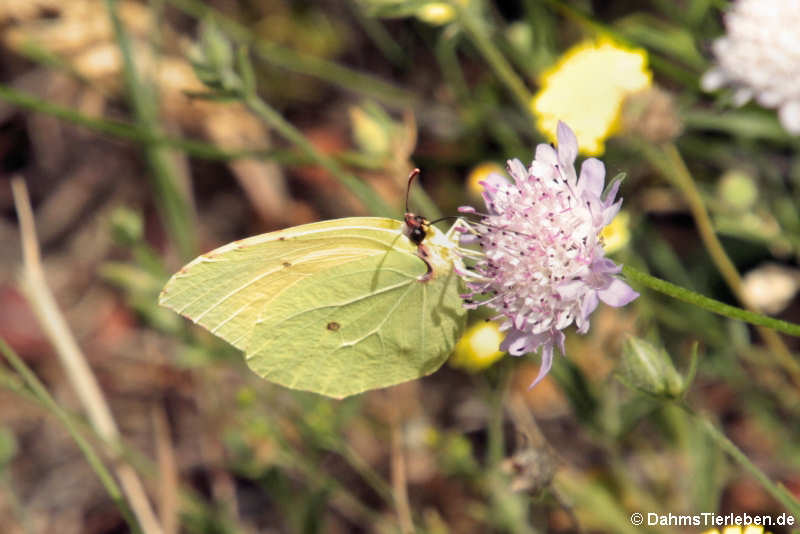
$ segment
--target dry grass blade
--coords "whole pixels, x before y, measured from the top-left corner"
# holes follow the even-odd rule
[[[35,228],[33,215],[25,182],[17,176],[11,182],[15,205],[19,220],[23,254],[24,268],[22,280],[23,289],[46,335],[55,348],[69,380],[88,415],[89,421],[97,433],[110,447],[111,453],[114,457],[114,469],[133,512],[144,534],[162,534],[162,530],[150,505],[142,483],[135,471],[120,454],[120,434],[107,403],[94,375],[61,313],[45,279]]]

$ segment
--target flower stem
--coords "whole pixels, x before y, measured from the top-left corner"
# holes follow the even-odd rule
[[[171,238],[177,246],[182,258],[187,259],[196,254],[196,216],[190,194],[191,189],[179,171],[173,156],[165,146],[156,143],[145,145],[145,155],[150,169],[151,179],[160,213]],[[144,83],[135,62],[133,44],[121,19],[118,11],[117,0],[104,0],[117,44],[123,60],[123,75],[128,99],[139,128],[154,137],[162,137],[162,130],[159,122],[156,96],[149,85]]]
[[[127,522],[134,532],[140,533],[139,524],[133,516],[120,488],[112,475],[88,440],[84,436],[79,429],[74,418],[57,403],[33,372],[6,342],[0,337],[0,352],[25,384],[26,389],[21,388],[17,391],[17,385],[13,385],[4,380],[3,387],[12,387],[17,393],[28,396],[49,411],[62,423],[85,457],[90,466],[96,474],[112,500],[119,509]]]
[[[153,511],[142,483],[136,471],[122,456],[122,438],[111,411],[97,380],[58,306],[45,278],[30,201],[25,183],[21,178],[15,177],[11,181],[12,192],[19,221],[22,246],[23,266],[22,288],[35,314],[42,329],[52,344],[69,381],[85,410],[90,423],[96,432],[108,445],[123,492],[143,532],[147,534],[162,534],[162,529]]]
[[[757,313],[723,303],[694,292],[625,265],[621,271],[628,280],[677,299],[729,318],[740,320],[758,326],[766,327],[793,336],[800,337],[800,325],[762,315]]]
[[[71,108],[60,106],[29,93],[21,91],[0,83],[0,99],[14,106],[51,116],[98,133],[132,141],[145,145],[161,145],[180,150],[191,156],[206,159],[224,161],[249,158],[266,159],[287,164],[303,163],[299,155],[285,150],[265,148],[261,149],[247,149],[227,150],[199,140],[156,134],[132,123],[99,117],[89,116]]]
[[[757,480],[763,488],[795,517],[800,517],[800,503],[782,484],[774,482],[762,471],[719,429],[709,420],[692,411],[688,406],[683,405],[684,409],[697,421],[699,425],[712,440]]]
[[[258,57],[267,62],[290,71],[314,77],[339,86],[347,90],[373,98],[384,103],[398,107],[414,106],[419,103],[417,96],[413,93],[376,77],[353,70],[340,64],[307,54],[303,54],[269,41],[251,31],[245,26],[226,16],[199,0],[168,0],[168,3],[183,12],[198,19],[211,18],[234,42],[251,47]]]
[[[255,114],[286,139],[294,144],[318,164],[329,172],[353,194],[364,206],[371,213],[385,215],[392,212],[389,207],[369,186],[353,175],[342,168],[334,159],[319,151],[304,135],[273,108],[263,100],[253,93],[242,94],[243,103]]]
[[[468,35],[500,80],[506,87],[515,99],[520,108],[524,111],[530,120],[531,130],[535,122],[535,117],[530,107],[533,96],[525,84],[487,34],[485,24],[477,15],[469,5],[465,6],[456,1],[450,4],[458,11],[460,22]]]

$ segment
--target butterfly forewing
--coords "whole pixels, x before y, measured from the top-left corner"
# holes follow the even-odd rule
[[[159,302],[192,320],[240,349],[245,350],[253,326],[270,302],[299,281],[325,272],[329,268],[372,255],[382,254],[389,248],[404,249],[410,255],[414,255],[414,247],[396,239],[401,224],[396,220],[379,218],[353,218],[314,223],[252,237],[226,245],[197,258],[175,274],[165,287]]]

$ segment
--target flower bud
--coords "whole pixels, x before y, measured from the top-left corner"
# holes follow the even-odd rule
[[[113,211],[110,218],[111,232],[113,238],[115,242],[122,246],[131,246],[142,240],[144,230],[143,223],[140,214],[126,207],[120,207]]]
[[[675,398],[683,394],[684,380],[675,368],[669,356],[662,347],[657,347],[642,339],[631,336],[625,342],[617,371],[619,377],[627,384],[646,393],[660,397]]]
[[[654,86],[628,95],[623,102],[621,116],[621,133],[625,135],[640,137],[657,144],[671,141],[677,137],[684,129],[675,107],[674,99],[670,93],[660,88]]]
[[[750,175],[745,172],[738,170],[729,170],[722,175],[717,186],[717,191],[718,195],[725,204],[732,209],[738,212],[745,212],[751,209],[755,204],[758,199],[758,190],[754,180]]]
[[[189,56],[198,79],[211,89],[228,91],[238,89],[242,83],[235,71],[235,60],[232,47],[227,38],[214,23],[205,21],[201,24],[199,41],[190,50]]]

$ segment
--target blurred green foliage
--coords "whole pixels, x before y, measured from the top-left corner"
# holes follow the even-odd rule
[[[647,291],[632,309],[597,315],[587,338],[569,335],[566,358],[557,358],[550,379],[527,392],[537,358],[507,359],[477,377],[448,368],[417,383],[338,402],[276,387],[253,378],[235,351],[156,304],[159,290],[183,258],[241,235],[273,229],[270,221],[257,220],[245,193],[233,186],[236,162],[280,163],[287,182],[286,212],[303,220],[353,212],[400,213],[408,165],[422,167],[422,191],[413,193],[412,206],[425,214],[451,213],[468,199],[465,176],[477,164],[516,157],[529,162],[540,136],[525,100],[536,90],[538,76],[573,43],[605,34],[647,51],[655,82],[674,98],[674,118],[683,128],[675,140],[715,234],[739,274],[773,261],[795,269],[800,254],[800,142],[782,129],[773,112],[753,104],[732,109],[730,92],[703,94],[697,81],[710,64],[709,45],[721,32],[722,2],[707,0],[632,2],[549,1],[485,2],[480,0],[238,3],[171,0],[140,4],[167,13],[164,23],[195,44],[178,52],[213,93],[193,92],[191,101],[246,109],[268,123],[270,133],[253,146],[219,146],[153,103],[152,78],[132,76],[131,69],[151,72],[135,61],[128,63],[128,101],[119,93],[111,100],[114,112],[99,116],[45,95],[27,94],[4,67],[0,97],[21,113],[51,115],[142,147],[149,166],[136,172],[154,177],[144,192],[139,181],[102,220],[102,233],[112,244],[91,271],[133,317],[128,356],[155,349],[164,368],[184,374],[169,387],[139,390],[143,402],[168,406],[177,452],[203,458],[180,468],[180,523],[182,531],[198,533],[301,532],[401,532],[404,501],[415,532],[678,532],[670,527],[633,528],[630,513],[754,512],[778,515],[786,503],[721,443],[718,428],[776,485],[800,494],[800,384],[754,328]],[[615,260],[735,306],[738,294],[720,273],[683,194],[641,146],[656,151],[664,146],[622,132],[609,140],[603,159],[609,176],[620,177],[633,238]],[[14,470],[26,450],[11,417],[0,426],[0,494],[20,505],[1,512],[21,525],[26,503]],[[530,493],[511,489],[516,475],[503,469],[503,459],[524,458],[527,448],[555,450],[553,482]],[[75,72],[73,59],[42,42],[0,51],[54,72]],[[520,398],[544,437],[536,443],[509,406]],[[438,24],[419,14],[431,4],[445,4],[453,13]],[[4,389],[20,390],[11,370],[3,368]],[[79,88],[91,89],[102,81],[77,73]],[[791,303],[779,316],[798,323],[798,307]],[[782,338],[788,354],[797,360],[797,341]],[[156,488],[159,471],[142,461]],[[175,151],[190,159],[184,167],[174,162]],[[141,49],[132,45],[128,59],[140,60]],[[195,119],[208,112],[186,107]],[[131,37],[119,30],[115,44]],[[218,209],[233,196],[234,208]]]

